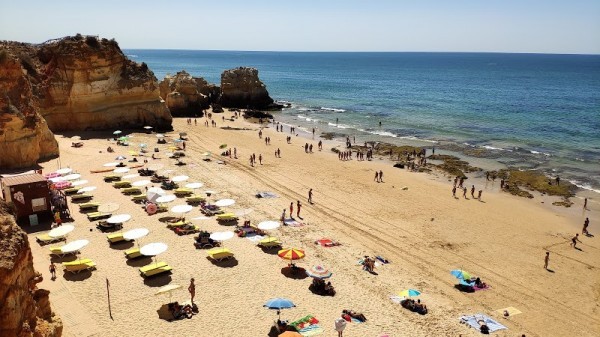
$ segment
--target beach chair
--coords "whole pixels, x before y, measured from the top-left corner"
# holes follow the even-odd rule
[[[142,202],[146,200],[147,199],[147,195],[145,194],[137,194],[139,195],[135,195],[132,197],[132,201],[137,202]]]
[[[72,188],[63,189],[62,191],[67,195],[75,194],[80,188],[81,187],[70,187]]]
[[[188,197],[186,197],[186,202],[189,204],[196,204],[202,202],[203,202],[207,199],[206,198],[200,195],[192,195]]]
[[[62,264],[65,269],[65,271],[73,273],[79,273],[85,270],[88,270],[95,269],[96,265],[91,259],[79,259],[74,261],[68,262],[63,262]]]
[[[93,195],[85,193],[81,193],[83,194],[75,194],[71,196],[71,201],[79,201],[91,199],[93,198]]]
[[[51,237],[47,234],[44,234],[36,236],[36,241],[39,241],[37,242],[44,245],[46,244],[53,243],[66,240],[66,238],[64,237]]]
[[[83,203],[79,204],[80,210],[90,210],[97,209],[100,205],[100,203],[98,202],[86,202],[88,203]]]
[[[263,239],[258,242],[258,246],[270,249],[283,246],[282,245],[282,244],[278,238],[274,237],[268,237]]]
[[[169,272],[173,269],[173,268],[164,262],[160,262],[156,263],[152,263],[138,269],[143,277],[149,277],[157,275],[162,273]]]
[[[53,247],[49,247],[50,251],[50,255],[55,255],[59,257],[64,257],[65,255],[72,254],[70,253],[63,253],[61,248],[63,247],[61,246],[51,246]]]
[[[168,228],[173,228],[171,229],[178,228],[189,225],[192,223],[189,221],[179,220],[179,221],[172,223],[168,224],[167,227]]]
[[[111,175],[104,176],[104,181],[107,182],[114,182],[122,180],[120,175],[113,174]]]
[[[89,221],[95,221],[108,218],[112,216],[112,214],[110,213],[93,212],[85,214],[87,215]]]
[[[233,213],[225,213],[221,214],[218,214],[217,217],[216,216],[218,222],[221,223],[233,222],[238,220],[238,217]]]
[[[205,233],[201,233],[199,237],[195,237],[195,240],[194,245],[197,249],[206,248],[212,248],[219,245],[218,242],[214,241],[215,240],[210,239],[209,234]]]
[[[110,243],[116,243],[120,242],[125,241],[124,237],[122,232],[119,232],[115,233],[111,233],[107,235],[107,238]]]
[[[127,259],[133,259],[142,256],[142,255],[140,252],[140,248],[136,247],[134,248],[129,249],[125,251],[124,252],[124,253]]]
[[[114,188],[126,188],[131,187],[131,182],[129,181],[117,181],[112,184]]]
[[[174,190],[174,194],[179,197],[181,197],[188,196],[193,194],[193,192],[191,189],[187,188],[178,188]]]
[[[187,226],[177,227],[173,230],[179,235],[186,235],[194,233],[198,233],[200,231],[200,227],[196,225],[185,225]]]
[[[126,195],[134,194],[138,194],[142,193],[140,189],[141,188],[135,187],[128,187],[130,188],[125,188],[121,190],[122,193]]]
[[[227,248],[221,247],[216,247],[218,248],[213,248],[208,251],[207,253],[208,255],[211,259],[219,262],[224,260],[233,258],[234,254]]]

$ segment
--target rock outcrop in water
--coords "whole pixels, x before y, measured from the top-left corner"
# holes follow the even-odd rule
[[[201,77],[193,77],[185,71],[181,71],[174,76],[167,75],[159,84],[160,91],[160,95],[166,102],[166,104],[173,116],[202,116],[202,110],[209,108],[212,103],[219,97],[220,92],[220,88],[214,84],[210,84]]]
[[[172,118],[165,104],[160,98],[157,80],[145,64],[138,64],[128,59],[122,52],[115,40],[99,39],[93,35],[85,37],[79,35],[46,42],[40,45],[36,45],[13,42],[2,42],[0,47],[19,57],[32,86],[34,95],[39,99],[40,114],[45,118],[51,131],[55,131],[138,127],[150,125],[158,129],[171,129]]]
[[[45,121],[38,112],[38,103],[32,92],[32,88],[19,59],[7,50],[0,50],[0,168],[12,168],[31,167],[41,160],[57,156],[59,152],[58,145],[52,133],[49,129]]]
[[[237,68],[224,71],[221,76],[221,93],[220,102],[223,107],[232,108],[246,108],[260,110],[268,110],[281,109],[281,105],[274,104],[274,100],[270,97],[265,85],[260,80],[258,76],[258,70],[254,68],[244,67]]]
[[[0,199],[0,336],[31,337],[61,337],[63,328],[62,321],[52,312],[49,300],[49,291],[42,289],[37,289],[36,284],[41,282],[41,275],[34,271],[32,255],[26,234],[15,222],[7,204]]]

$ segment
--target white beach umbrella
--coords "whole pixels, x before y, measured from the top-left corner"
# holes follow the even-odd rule
[[[159,198],[159,197],[167,194],[167,192],[157,187],[151,187],[153,188],[149,188],[147,192],[146,191],[147,200],[151,202],[156,202],[156,199]]]
[[[230,206],[235,204],[235,201],[232,199],[221,199],[215,202],[215,204],[216,206],[221,207],[225,207]]]
[[[62,224],[64,225],[55,228],[51,230],[48,234],[49,236],[54,238],[61,237],[65,236],[71,232],[75,229],[75,226],[70,224]]]
[[[281,224],[277,221],[270,220],[268,221],[262,221],[262,222],[258,224],[258,228],[262,230],[271,230],[279,228]]]
[[[68,174],[72,172],[72,169],[68,167],[66,167],[64,168],[58,169],[58,170],[54,172],[61,175],[64,175]]]
[[[93,191],[97,189],[97,187],[95,186],[87,186],[82,188],[77,191],[78,194],[81,194]]]
[[[88,180],[78,180],[73,182],[72,181],[71,186],[79,186],[84,185],[88,183]]]
[[[129,174],[122,177],[122,179],[126,180],[134,178],[141,176],[140,175],[136,173],[132,174]]]
[[[132,186],[137,187],[139,187],[147,185],[151,183],[151,181],[149,180],[140,180],[132,183]]]
[[[76,141],[77,141],[81,140],[81,136],[75,135],[77,136],[73,136],[69,139]]]
[[[121,130],[117,130],[113,132],[114,135],[118,135],[122,133],[122,131]]]
[[[145,228],[136,228],[126,232],[123,234],[123,238],[127,240],[137,240],[149,234],[149,230]]]
[[[154,128],[151,126],[144,126],[143,128],[147,130],[150,130]]]
[[[117,214],[119,215],[114,215],[107,219],[106,222],[113,224],[125,223],[131,219],[131,215],[127,214]]]
[[[111,162],[103,164],[104,167],[114,167],[118,165],[120,163],[114,162]]]
[[[80,178],[81,176],[81,174],[77,174],[78,173],[74,174],[70,174],[65,176],[64,178],[69,181],[76,180]]]
[[[154,201],[157,203],[168,203],[173,201],[176,200],[177,197],[173,194],[167,194],[165,195],[160,196]]]
[[[173,284],[169,284],[160,288],[155,294],[155,296],[165,294],[169,294],[169,303],[173,302],[172,301],[172,292],[176,290],[180,289],[183,287],[181,285]]]
[[[140,253],[145,256],[154,257],[166,251],[168,247],[165,243],[157,242],[155,243],[150,243],[145,245],[140,248]],[[155,263],[157,263],[157,261],[155,258]]]
[[[61,247],[61,251],[64,253],[71,253],[76,252],[83,248],[84,247],[89,244],[89,241],[84,239],[80,239],[82,240],[78,240],[68,243]]]
[[[116,173],[125,173],[129,172],[130,169],[126,167],[121,167],[114,169],[113,172]]]
[[[178,205],[174,206],[171,208],[171,212],[178,214],[185,214],[190,212],[193,208],[193,206],[189,205],[185,204],[187,205]]]
[[[159,138],[163,138],[166,136],[163,134],[156,134],[156,137]]]
[[[98,207],[98,212],[103,213],[110,213],[115,211],[119,209],[119,204],[110,202],[102,204]]]
[[[234,232],[232,231],[225,231],[223,232],[215,232],[210,235],[210,238],[213,240],[221,242],[224,241],[228,240],[234,237]]]
[[[122,155],[120,155],[116,157],[115,160],[117,160],[121,161],[126,159],[126,157]]]
[[[186,188],[195,189],[201,188],[203,185],[202,183],[198,182],[191,182],[193,183],[189,183],[185,185]]]
[[[176,176],[171,179],[174,182],[181,182],[185,181],[189,179],[189,177],[185,175],[178,175],[180,176]]]

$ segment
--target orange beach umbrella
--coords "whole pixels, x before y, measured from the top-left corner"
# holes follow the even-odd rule
[[[288,249],[283,249],[278,252],[278,256],[282,258],[283,259],[292,261],[301,259],[305,257],[305,253],[303,250],[294,248],[286,248]]]

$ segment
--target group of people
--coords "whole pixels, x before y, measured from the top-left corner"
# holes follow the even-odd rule
[[[250,154],[250,164],[253,168],[256,163],[256,156],[254,152],[251,156]],[[258,159],[260,165],[262,165],[262,158],[263,160],[262,154],[259,154]]]
[[[456,176],[458,177],[455,177],[453,186],[452,190],[452,194],[455,199],[458,199],[457,194],[456,196],[457,190],[457,189],[461,191],[464,199],[467,199],[467,194],[468,190],[467,187],[463,186],[465,178],[467,177],[461,176],[463,177]],[[472,199],[476,199],[481,201],[482,191],[483,190],[479,190],[476,198],[475,193],[476,189],[474,185],[472,185],[470,191],[470,192]]]

